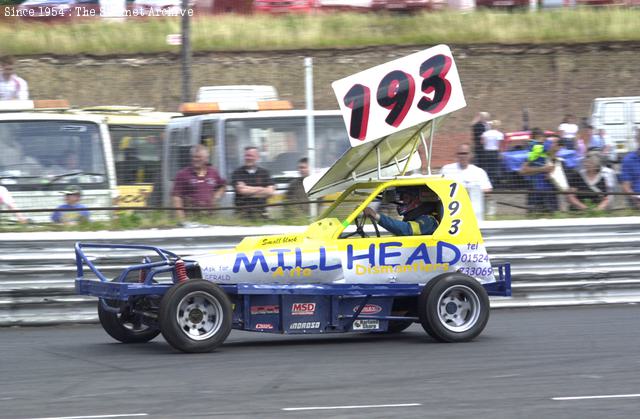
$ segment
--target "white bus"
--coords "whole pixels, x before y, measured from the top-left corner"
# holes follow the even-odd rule
[[[0,113],[0,184],[10,191],[19,209],[44,209],[55,208],[63,203],[63,191],[73,185],[82,188],[82,203],[88,207],[110,207],[117,195],[115,170],[109,133],[103,118],[87,115],[73,115],[55,112],[17,112],[15,113]],[[45,222],[50,221],[51,212],[31,212],[24,214],[35,222]],[[91,213],[91,220],[104,220],[110,216],[106,210]]]
[[[180,169],[190,164],[190,150],[193,145],[204,144],[210,149],[210,164],[229,182],[232,172],[243,164],[244,147],[253,146],[258,148],[260,155],[258,165],[268,170],[281,192],[292,179],[298,176],[296,166],[300,158],[309,156],[307,141],[307,110],[266,110],[268,111],[206,114],[172,119],[167,126],[165,147],[163,157],[163,204],[171,205],[171,192],[176,174]],[[339,158],[348,147],[349,143],[342,116],[339,111],[313,111],[315,134],[315,167],[329,167]],[[233,191],[230,185],[221,206],[229,206],[233,204]]]

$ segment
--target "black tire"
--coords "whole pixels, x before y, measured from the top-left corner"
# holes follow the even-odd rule
[[[145,343],[155,338],[161,332],[158,328],[149,326],[142,324],[140,315],[136,315],[128,313],[116,313],[109,311],[103,307],[101,301],[98,301],[98,314],[101,325],[108,334],[115,339],[123,343]]]
[[[171,287],[163,297],[160,304],[159,317],[160,328],[163,336],[171,346],[183,352],[194,353],[210,352],[222,344],[230,333],[232,326],[232,308],[228,297],[220,287],[210,282],[202,280],[188,280]]]
[[[472,340],[482,332],[486,325],[489,318],[490,306],[488,294],[481,284],[475,279],[466,275],[455,272],[441,275],[431,280],[423,290],[418,299],[418,310],[420,321],[425,331],[436,340],[443,342],[464,342]]]
[[[390,320],[388,323],[387,332],[392,334],[399,333],[403,332],[405,330],[413,324],[413,321],[409,320]]]

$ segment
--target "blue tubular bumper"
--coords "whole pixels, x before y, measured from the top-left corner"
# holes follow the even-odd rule
[[[77,275],[75,282],[76,294],[89,295],[107,299],[126,300],[131,296],[144,295],[163,295],[177,280],[175,269],[175,262],[180,258],[173,253],[153,246],[137,245],[120,245],[85,243],[76,243],[75,248]],[[84,252],[86,248],[97,249],[136,250],[148,250],[156,253],[160,260],[155,262],[147,261],[127,267],[113,280],[108,279],[92,262]],[[171,272],[174,283],[157,284],[153,279],[157,274]],[[139,272],[145,277],[138,282],[126,282],[127,277],[133,272]],[[84,279],[84,268],[85,264],[98,279],[97,281],[92,279]],[[184,260],[186,269],[195,266],[194,262]]]
[[[500,264],[494,265],[498,270],[498,281],[493,283],[483,284],[484,288],[490,296],[500,296],[509,297],[512,295],[511,282],[511,276],[510,263],[504,263]]]

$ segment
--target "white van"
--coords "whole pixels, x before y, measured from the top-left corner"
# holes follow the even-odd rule
[[[607,135],[615,142],[618,154],[627,152],[635,149],[634,142],[634,136],[638,128],[640,128],[640,96],[629,96],[625,97],[619,97],[597,98],[593,101],[591,116],[591,123],[594,129],[605,129]]]

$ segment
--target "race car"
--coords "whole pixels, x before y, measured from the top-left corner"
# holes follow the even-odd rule
[[[511,296],[510,264],[491,264],[466,189],[457,181],[433,175],[410,175],[409,171],[422,167],[417,151],[420,142],[429,151],[423,132],[434,133],[439,116],[465,106],[450,49],[441,45],[385,64],[334,83],[334,89],[341,102],[352,146],[328,171],[305,179],[305,188],[311,197],[342,191],[336,201],[302,233],[247,237],[234,247],[181,258],[170,251],[150,246],[77,243],[75,247],[77,269],[76,292],[99,297],[98,312],[101,324],[107,333],[120,342],[146,342],[161,334],[173,348],[186,352],[209,352],[222,344],[232,329],[288,334],[310,334],[352,332],[399,332],[417,322],[437,341],[459,342],[472,340],[482,332],[489,318],[489,295]],[[383,231],[372,217],[365,216],[365,207],[375,207],[381,214],[398,203],[397,192],[408,188],[420,190],[420,204],[430,208],[437,227],[432,231],[399,236]],[[141,263],[129,267],[111,281],[95,266],[86,250],[98,248],[151,252]],[[371,106],[363,97],[351,98],[352,87],[366,95],[370,83],[379,84],[377,103],[391,114],[400,102],[411,102],[388,121],[363,118],[376,115],[376,109],[358,109],[358,105]],[[413,77],[423,77],[422,97],[411,91],[416,83],[404,82]],[[97,278],[84,278],[85,264]],[[414,105],[425,114],[411,115]],[[415,72],[395,70],[402,67],[417,68]],[[405,127],[398,119],[410,120]],[[379,121],[393,127],[376,126]]]

